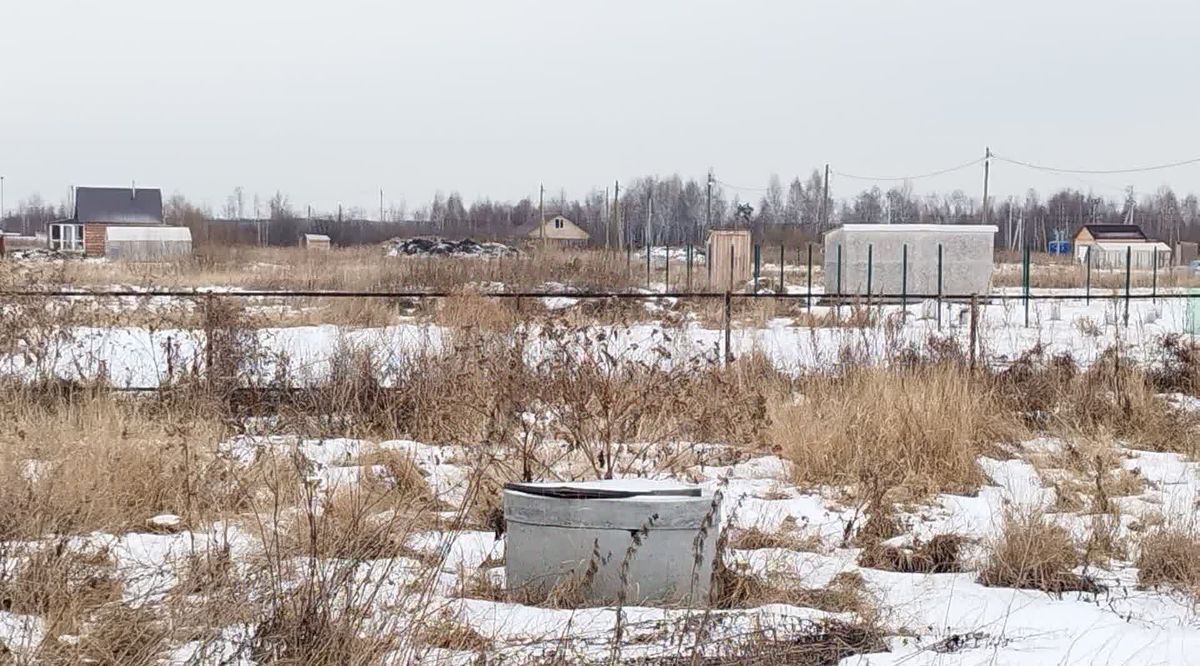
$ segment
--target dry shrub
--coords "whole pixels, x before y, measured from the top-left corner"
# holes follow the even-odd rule
[[[439,324],[451,329],[468,331],[477,330],[494,332],[510,330],[518,321],[518,315],[515,311],[515,302],[511,306],[508,301],[481,296],[477,290],[469,289],[457,289],[452,296],[438,301],[435,321]],[[525,319],[532,314],[532,308],[521,313]]]
[[[427,494],[405,497],[399,493],[383,491],[368,484],[336,489],[330,492],[316,492],[311,501],[316,509],[299,511],[282,523],[281,542],[286,553],[359,561],[407,557],[421,559],[406,543],[410,537],[418,532],[439,526]]]
[[[359,483],[374,495],[379,496],[389,505],[402,507],[419,507],[438,508],[438,502],[423,474],[410,454],[395,450],[378,449],[361,456],[357,462],[363,467],[363,476]]]
[[[1006,515],[1002,533],[992,546],[988,562],[979,575],[979,583],[991,587],[1005,587],[1040,590],[1056,594],[1073,591],[1095,593],[1101,588],[1089,577],[1073,573],[1074,569],[1085,563],[1076,543],[1066,529],[1050,522],[1044,514],[1030,512],[1021,515],[1013,514]]]
[[[903,487],[915,493],[974,491],[985,481],[976,458],[995,449],[997,444],[1019,437],[1023,431],[1018,419],[1003,409],[993,390],[956,366],[941,364],[891,368],[850,368],[840,377],[813,377],[800,386],[805,398],[800,404],[780,409],[771,436],[782,453],[795,462],[799,482],[844,485],[872,479],[883,488]]]
[[[889,651],[883,632],[878,627],[866,622],[848,622],[836,620],[810,621],[804,620],[792,626],[757,631],[705,645],[704,655],[697,654],[681,656],[675,654],[630,662],[637,664],[660,664],[670,666],[701,664],[705,666],[825,666],[853,661],[854,656]]]
[[[326,595],[304,592],[290,599],[282,599],[265,619],[257,624],[245,647],[253,662],[284,665],[319,664],[366,664],[383,663],[385,656],[396,647],[391,640],[363,636],[364,619],[351,608],[342,608]]]
[[[188,413],[191,407],[174,410],[135,400],[123,400],[106,393],[75,400],[65,400],[48,407],[11,402],[4,407],[12,425],[0,434],[0,517],[0,534],[33,537],[46,533],[76,533],[102,530],[118,531],[143,526],[148,518],[163,513],[177,514],[189,520],[239,511],[247,505],[249,491],[232,462],[217,454],[217,445],[226,431],[214,415]]]
[[[1121,526],[1121,516],[1115,513],[1092,516],[1088,537],[1084,545],[1084,559],[1088,564],[1097,565],[1105,565],[1115,560],[1125,560],[1128,556],[1128,539],[1122,535]]]
[[[756,354],[723,368],[714,354],[676,350],[669,332],[656,330],[640,349],[623,347],[624,331],[587,329],[549,328],[543,331],[548,344],[526,387],[536,395],[544,411],[553,417],[560,437],[585,457],[593,475],[601,479],[613,476],[622,444],[638,442],[717,441],[756,446],[764,439],[770,397],[781,382],[779,373],[764,359]]]
[[[879,544],[865,548],[858,559],[859,566],[903,573],[924,573],[928,574],[947,573],[956,573],[961,571],[960,550],[966,539],[958,535],[950,534],[942,534],[934,537],[927,542],[916,544],[912,547],[898,547]]]
[[[995,375],[994,383],[1006,406],[1022,416],[1031,427],[1044,428],[1048,426],[1069,388],[1079,374],[1078,366],[1072,357],[1064,354],[1047,356],[1044,346],[1039,344],[1024,353],[1006,368]]]
[[[1081,377],[1068,405],[1071,411],[1064,420],[1065,427],[1096,436],[1107,434],[1135,448],[1157,451],[1191,454],[1196,451],[1195,432],[1200,420],[1195,414],[1177,409],[1160,397],[1150,375],[1142,368],[1121,357],[1117,351],[1111,349]]]
[[[1200,539],[1192,532],[1175,529],[1165,529],[1146,536],[1140,543],[1140,551],[1136,563],[1138,570],[1138,585],[1143,588],[1171,587],[1195,596],[1200,594]]]
[[[1024,417],[1029,426],[1068,439],[1117,440],[1134,448],[1190,454],[1195,452],[1194,435],[1200,419],[1197,415],[1177,409],[1160,396],[1159,382],[1184,381],[1180,379],[1163,379],[1162,370],[1150,371],[1122,357],[1119,349],[1109,348],[1088,370],[1080,371],[1069,356],[1047,357],[1040,345],[1024,355],[1007,370],[996,375],[994,382],[1005,403]]]
[[[1192,395],[1200,395],[1200,346],[1178,334],[1167,334],[1161,339],[1160,344],[1162,358],[1158,364],[1150,370],[1151,378],[1154,385],[1160,392],[1177,392]]]
[[[429,648],[457,651],[482,653],[491,648],[492,642],[485,638],[472,628],[456,619],[451,613],[445,611],[423,619],[413,638],[415,644]]]
[[[122,586],[117,577],[115,562],[106,549],[87,551],[72,549],[64,539],[54,543],[40,544],[21,554],[10,576],[0,578],[0,609],[17,614],[39,615],[46,621],[51,633],[78,634],[91,612],[120,599]]]
[[[728,548],[736,550],[781,549],[788,550],[814,552],[819,551],[822,545],[819,537],[815,535],[806,536],[792,531],[777,530],[768,532],[755,527],[745,530],[738,530],[728,537]]]
[[[1035,456],[1032,461],[1046,484],[1055,488],[1057,501],[1056,509],[1060,511],[1083,512],[1098,514],[1114,513],[1117,509],[1111,498],[1137,495],[1144,491],[1144,478],[1121,465],[1122,455],[1116,443],[1109,438],[1097,439],[1076,439],[1063,442],[1061,447],[1045,456]]]
[[[854,613],[865,619],[873,619],[878,615],[874,600],[867,591],[861,575],[851,572],[837,574],[826,588],[809,588],[797,576],[778,574],[762,577],[745,572],[739,567],[732,567],[719,563],[715,570],[711,595],[712,607],[720,609],[747,609],[772,604],[784,604],[811,608],[836,613]]]
[[[85,634],[73,645],[54,640],[44,644],[39,655],[39,660],[48,663],[77,664],[93,664],[105,666],[148,666],[161,663],[161,658],[167,647],[168,633],[162,620],[149,608],[135,608],[125,604],[115,604],[101,608],[88,624]]]

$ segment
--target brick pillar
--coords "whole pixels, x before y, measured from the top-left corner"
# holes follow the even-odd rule
[[[105,255],[106,234],[105,225],[101,224],[85,224],[83,230],[83,240],[85,256],[92,257],[100,257]]]

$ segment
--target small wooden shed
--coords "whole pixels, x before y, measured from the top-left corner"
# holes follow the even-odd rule
[[[708,232],[706,247],[706,263],[708,267],[708,276],[709,288],[721,291],[738,289],[752,278],[752,242],[750,229],[715,229]]]
[[[320,250],[322,251],[331,249],[331,240],[329,236],[320,234],[305,234],[301,237],[300,244],[301,248],[309,250]]]

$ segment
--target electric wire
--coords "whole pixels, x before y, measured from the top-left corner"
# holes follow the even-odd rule
[[[895,182],[924,179],[939,176],[958,171],[978,165],[984,162],[987,157],[979,157],[968,162],[947,168],[931,172],[921,174],[897,177],[876,177],[851,174],[835,170],[830,170],[834,173],[842,177],[856,180],[873,181]]]
[[[1200,157],[1169,163],[1150,166],[1100,170],[1092,169],[1071,169],[1046,166],[992,154],[993,159],[1037,170],[1054,173],[1069,174],[1100,175],[1126,174],[1158,171],[1186,166],[1194,164],[1200,164]]]

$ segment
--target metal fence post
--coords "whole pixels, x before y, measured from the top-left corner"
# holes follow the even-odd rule
[[[665,282],[664,293],[670,293],[670,267],[671,257],[670,255],[671,247],[668,241],[665,245],[666,254],[665,267]]]
[[[1126,267],[1125,286],[1125,294],[1124,325],[1128,326],[1130,303],[1131,279],[1131,269],[1132,247],[1127,245]]]
[[[646,253],[646,287],[648,291],[651,289],[651,272],[652,250],[653,249],[648,243],[644,246]]]
[[[204,350],[205,358],[205,380],[210,393],[214,385],[215,375],[213,364],[214,364],[214,355],[213,338],[215,334],[213,302],[213,293],[205,294],[204,305],[205,346]]]
[[[940,331],[942,327],[942,313],[943,305],[942,301],[943,293],[943,247],[940,242],[937,247],[937,326]]]
[[[735,273],[734,270],[735,250],[732,242],[729,249],[729,278],[727,290],[731,290],[733,289]]]
[[[806,309],[811,311],[812,303],[812,270],[813,266],[812,261],[812,245],[810,241],[807,248],[807,280],[806,303]]]
[[[1092,246],[1087,246],[1085,253],[1086,268],[1085,277],[1085,304],[1090,305],[1090,290],[1091,282],[1092,262],[1091,258],[1092,250]]]
[[[902,244],[902,283],[901,287],[902,307],[906,312],[907,309],[907,294],[908,262],[907,244]]]
[[[1157,294],[1157,279],[1158,271],[1157,250],[1152,255],[1153,264],[1152,279],[1152,302],[1156,304]]]
[[[758,243],[753,246],[753,278],[752,293],[756,294],[758,293],[760,273],[761,251],[761,247]]]
[[[1027,243],[1024,248],[1023,259],[1023,290],[1024,312],[1024,326],[1028,328],[1029,324],[1030,284],[1030,247]]]
[[[731,347],[731,289],[726,289],[724,296],[724,364],[727,365],[732,362],[733,358]]]
[[[780,249],[780,268],[779,272],[780,276],[778,288],[778,293],[786,293],[785,286],[785,274],[784,270],[785,258],[785,247],[781,242]]]
[[[970,363],[970,367],[972,371],[976,368],[977,362],[978,334],[978,298],[977,294],[972,294],[970,302],[969,335],[969,345],[970,349],[969,353]]]
[[[836,279],[836,301],[835,318],[841,307],[843,286],[842,280],[843,276],[842,263],[842,247],[839,243],[837,247],[837,264],[836,268],[837,272]]]
[[[693,250],[693,245],[688,242],[686,250],[686,270],[685,291],[691,292],[692,288],[692,272]]]
[[[867,305],[870,306],[873,289],[873,244],[868,244],[867,281],[866,287],[867,297]]]

